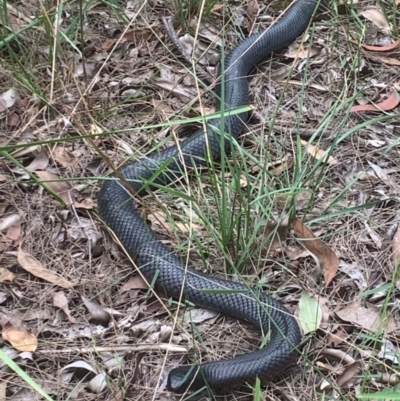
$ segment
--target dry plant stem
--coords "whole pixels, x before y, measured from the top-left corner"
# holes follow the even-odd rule
[[[156,344],[152,345],[144,344],[142,345],[138,344],[136,345],[121,345],[106,347],[108,346],[86,347],[70,347],[65,349],[49,350],[42,350],[36,351],[40,354],[67,354],[73,352],[77,353],[86,354],[96,352],[129,352],[152,351],[157,351],[180,352],[185,353],[189,350],[185,347],[175,345],[165,344]]]

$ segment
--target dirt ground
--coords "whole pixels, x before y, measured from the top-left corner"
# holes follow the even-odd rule
[[[153,292],[134,269],[135,261],[128,257],[96,213],[97,191],[114,167],[175,143],[197,129],[202,115],[216,112],[211,89],[198,78],[204,74],[209,82],[216,82],[220,58],[246,35],[268,28],[283,10],[281,2],[243,1],[149,1],[37,3],[30,0],[0,3],[0,200],[0,328],[0,401],[52,399],[57,400],[180,400],[166,389],[167,374],[172,368],[193,362],[225,359],[256,349],[262,339],[258,331],[243,321],[166,299]],[[256,68],[249,78],[251,115],[246,132],[239,141],[243,151],[227,158],[226,166],[213,172],[202,171],[166,189],[157,189],[137,200],[143,217],[177,255],[201,271],[264,286],[297,317],[304,334],[299,361],[272,382],[250,383],[216,393],[195,395],[190,399],[263,400],[357,399],[360,394],[399,391],[399,352],[400,168],[400,80],[399,1],[358,1],[348,4],[334,2],[325,14],[317,17],[303,36]],[[177,15],[173,25],[187,55],[182,54],[168,34],[161,18]],[[245,218],[230,226],[243,209]],[[193,67],[198,58],[201,70]]]

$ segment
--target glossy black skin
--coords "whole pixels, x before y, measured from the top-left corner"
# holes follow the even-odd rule
[[[137,266],[149,281],[157,274],[156,289],[170,297],[187,299],[198,306],[209,308],[252,323],[265,334],[270,333],[270,342],[262,349],[227,360],[209,362],[196,366],[182,366],[171,371],[168,380],[168,389],[178,393],[199,389],[206,385],[212,388],[229,387],[258,377],[269,378],[277,375],[290,366],[297,354],[296,349],[301,340],[301,335],[297,322],[281,304],[266,294],[240,283],[215,278],[187,267],[165,247],[138,214],[132,201],[132,197],[121,182],[115,179],[104,182],[98,197],[99,213],[107,225],[112,229],[131,256],[137,256]],[[224,111],[223,127],[225,135],[221,137],[221,119],[210,120],[205,131],[201,129],[180,144],[151,154],[147,157],[124,166],[120,171],[133,187],[135,194],[151,188],[151,183],[166,185],[182,175],[185,167],[207,166],[207,158],[219,159],[221,152],[229,152],[232,138],[237,138],[245,128],[247,113],[231,115]],[[271,52],[284,48],[305,31],[318,4],[318,0],[297,0],[276,22],[270,29],[250,36],[238,44],[225,60],[223,90],[224,110],[248,105],[248,73],[259,63],[267,59]],[[202,289],[236,289],[244,292],[233,294],[209,294]],[[218,110],[222,109],[219,101]]]

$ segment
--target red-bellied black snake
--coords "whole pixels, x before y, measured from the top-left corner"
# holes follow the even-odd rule
[[[297,322],[282,305],[267,294],[244,284],[216,278],[187,267],[165,247],[138,214],[129,193],[121,181],[115,179],[104,182],[98,198],[99,211],[103,220],[115,233],[129,254],[137,257],[137,267],[150,282],[156,277],[155,287],[169,297],[184,298],[197,305],[248,321],[261,329],[263,333],[270,333],[270,341],[262,349],[230,359],[176,368],[169,373],[168,388],[177,393],[201,388],[206,384],[212,388],[234,385],[259,377],[268,378],[276,375],[287,369],[297,354],[297,348],[302,338]],[[151,154],[145,158],[128,164],[121,169],[122,174],[138,194],[153,184],[166,185],[180,176],[186,167],[207,166],[209,158],[218,159],[222,153],[230,150],[231,138],[237,138],[245,128],[247,113],[229,115],[228,110],[248,105],[248,74],[254,66],[266,59],[271,52],[284,48],[304,32],[319,4],[319,0],[296,0],[268,30],[251,35],[239,43],[226,58],[223,71],[223,93],[219,98],[224,100],[224,112],[223,125],[220,118],[208,122],[205,130],[201,129],[177,145]],[[219,101],[218,110],[222,109]]]

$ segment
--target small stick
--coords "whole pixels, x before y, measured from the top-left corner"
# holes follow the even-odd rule
[[[56,349],[38,350],[37,353],[44,355],[54,354],[79,353],[86,354],[94,352],[129,352],[152,351],[157,351],[180,352],[187,352],[187,348],[182,346],[173,345],[167,344],[156,344],[152,345],[142,344],[144,345],[138,344],[140,345],[130,345],[104,346],[82,347],[72,347],[70,348]]]

